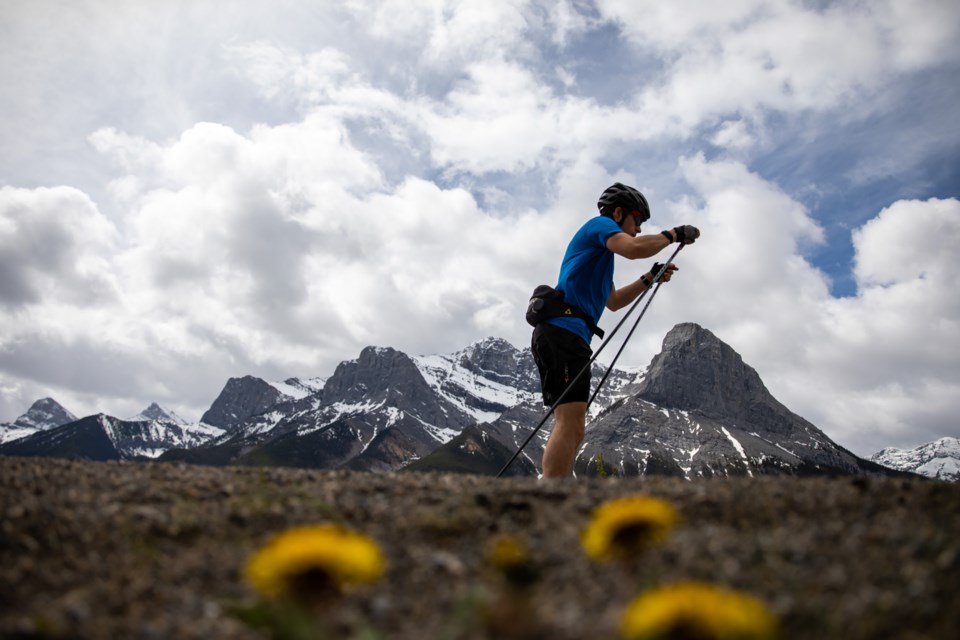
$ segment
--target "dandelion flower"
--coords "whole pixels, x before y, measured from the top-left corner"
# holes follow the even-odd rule
[[[498,569],[502,569],[528,562],[528,556],[526,546],[522,540],[514,536],[502,535],[493,539],[488,546],[486,557],[489,563]]]
[[[530,557],[524,540],[515,536],[502,535],[491,540],[487,547],[486,556],[487,562],[501,573],[509,585],[522,590],[535,584],[539,577],[539,572]]]
[[[621,621],[621,635],[628,640],[664,640],[673,639],[696,640],[771,640],[777,636],[777,620],[763,603],[746,594],[697,582],[684,582],[649,591],[636,598],[628,607]]]
[[[266,597],[302,599],[328,594],[348,585],[373,583],[384,573],[385,562],[381,550],[373,540],[364,535],[337,525],[321,524],[290,529],[277,535],[251,557],[246,567],[246,581]]]
[[[629,557],[665,539],[677,522],[678,515],[674,508],[664,501],[654,498],[639,496],[634,496],[609,501],[601,505],[593,512],[590,522],[582,534],[581,543],[586,553],[595,560],[607,560],[617,557]]]

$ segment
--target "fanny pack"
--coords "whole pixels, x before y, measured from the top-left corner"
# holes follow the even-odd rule
[[[565,302],[562,292],[548,285],[539,285],[535,289],[530,299],[526,313],[526,321],[533,327],[546,320],[557,317],[575,317],[584,320],[587,324],[591,332],[602,339],[605,333],[597,326],[591,316],[577,307]]]

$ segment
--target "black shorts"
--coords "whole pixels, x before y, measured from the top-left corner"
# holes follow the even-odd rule
[[[580,372],[590,361],[592,354],[590,347],[582,338],[571,332],[547,323],[540,323],[534,329],[530,347],[540,375],[544,405],[552,406]],[[563,403],[578,402],[588,402],[590,392],[590,372],[589,367],[575,382],[563,399]]]

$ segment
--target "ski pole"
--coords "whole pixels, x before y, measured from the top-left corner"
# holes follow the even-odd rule
[[[586,364],[571,381],[528,436],[513,455],[501,469],[498,473],[496,477],[501,477],[545,423],[569,392],[578,379],[589,369],[606,346],[637,307],[650,289],[644,290],[610,334],[601,344],[597,351]],[[684,245],[681,243],[656,276],[655,281],[660,284],[659,280],[665,272],[667,267],[677,255]],[[649,302],[644,308],[644,313],[649,305]],[[601,385],[607,376],[605,375]],[[653,295],[650,296],[652,302]],[[634,332],[631,330],[630,335]],[[622,353],[623,347],[620,348]]]

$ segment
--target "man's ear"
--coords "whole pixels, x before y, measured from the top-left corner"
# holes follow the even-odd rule
[[[614,221],[618,224],[622,224],[624,217],[624,213],[622,207],[617,207],[613,213],[613,217]]]

